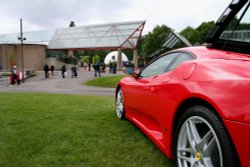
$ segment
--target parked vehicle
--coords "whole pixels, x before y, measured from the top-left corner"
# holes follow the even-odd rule
[[[116,91],[116,113],[119,119],[125,118],[134,123],[165,153],[168,158],[175,160],[176,166],[183,167],[199,166],[208,167],[236,167],[240,166],[245,167],[250,167],[250,158],[249,154],[250,146],[250,63],[250,25],[249,12],[250,1],[246,0],[236,0],[231,2],[225,11],[219,19],[207,40],[207,45],[195,47],[189,47],[183,48],[166,53],[151,62],[138,73],[131,72],[132,76],[124,78],[118,83]]]

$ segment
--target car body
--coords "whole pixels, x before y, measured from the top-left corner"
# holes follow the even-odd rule
[[[118,118],[126,118],[138,126],[162,151],[169,158],[175,160],[177,166],[250,166],[249,149],[250,133],[250,35],[242,35],[239,39],[234,33],[243,34],[249,30],[227,29],[233,19],[240,21],[237,25],[247,24],[245,18],[250,2],[247,0],[238,0],[231,3],[217,22],[212,34],[207,39],[208,44],[203,46],[181,48],[173,51],[168,52],[150,62],[143,70],[138,73],[133,73],[131,77],[125,77],[118,83],[116,91],[116,111]],[[250,25],[245,27],[250,30]],[[228,31],[232,32],[228,37]]]

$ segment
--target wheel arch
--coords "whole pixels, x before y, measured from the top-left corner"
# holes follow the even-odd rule
[[[115,99],[117,98],[117,94],[118,90],[122,87],[120,86],[122,85],[118,84],[115,91]]]
[[[171,134],[171,141],[170,145],[171,159],[174,159],[174,143],[175,139],[174,139],[177,128],[178,122],[181,118],[183,113],[189,108],[198,105],[205,107],[209,109],[220,119],[223,126],[224,126],[225,130],[231,141],[232,146],[235,152],[237,153],[236,149],[236,147],[235,147],[230,134],[227,129],[223,121],[222,122],[222,118],[219,113],[213,105],[207,101],[203,99],[195,97],[187,99],[180,104],[176,110],[176,112],[173,118]],[[236,154],[238,160],[237,160],[239,163],[239,159],[238,154]]]

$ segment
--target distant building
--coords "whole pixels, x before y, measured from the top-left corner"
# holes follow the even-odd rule
[[[25,65],[25,69],[39,70],[43,69],[43,66],[45,62],[46,49],[46,45],[38,45],[30,44],[26,44],[24,45],[23,46],[23,50]],[[21,45],[19,44],[0,44],[0,63],[2,67],[2,71],[3,70],[7,71],[11,69],[11,62],[13,61],[15,65],[16,65],[18,69],[21,69],[22,65],[21,64],[21,55],[20,57],[21,49]]]

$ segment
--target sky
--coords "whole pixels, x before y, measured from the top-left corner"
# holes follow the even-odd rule
[[[76,26],[94,25],[101,24],[129,21],[145,20],[146,24],[144,28],[143,35],[153,30],[156,25],[166,25],[178,32],[179,32],[188,26],[197,27],[203,22],[210,21],[216,21],[231,1],[232,0],[0,0],[0,34],[16,33],[20,31],[20,18],[22,18],[24,32],[31,31],[35,31],[68,27],[71,21],[75,22]]]

